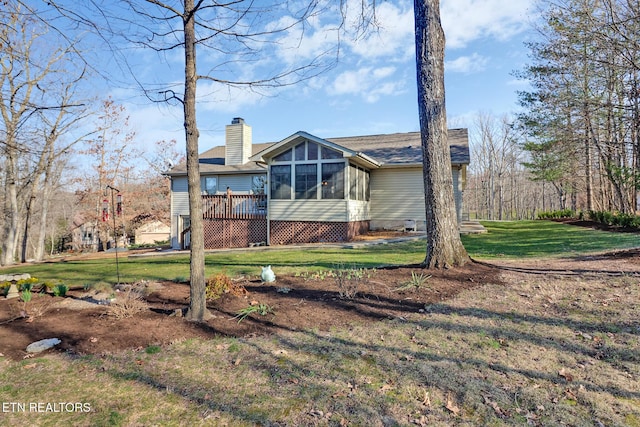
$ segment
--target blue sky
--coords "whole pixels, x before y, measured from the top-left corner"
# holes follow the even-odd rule
[[[419,130],[416,89],[412,2],[401,0],[378,1],[377,15],[381,26],[379,31],[358,40],[343,39],[341,60],[331,71],[296,86],[269,92],[266,97],[247,90],[212,88],[206,81],[199,84],[198,124],[200,131],[200,152],[224,142],[224,128],[235,117],[242,117],[253,127],[253,142],[272,142],[280,140],[301,129],[320,137],[332,137],[414,131]],[[526,89],[526,82],[516,81],[511,73],[527,63],[527,49],[522,43],[529,37],[534,16],[534,0],[441,0],[442,21],[447,40],[445,81],[449,127],[472,127],[475,115],[480,111],[499,115],[516,110],[516,91]],[[126,106],[140,143],[146,145],[160,139],[176,139],[183,148],[184,134],[181,108],[152,104],[140,95],[133,86],[111,87],[107,90],[115,100]],[[289,34],[290,40],[295,40],[296,49],[276,49],[267,55],[282,61],[310,57],[332,43],[332,34],[326,22],[318,19],[301,34]],[[166,80],[176,79],[182,69],[180,56],[162,58],[166,63],[151,68],[150,73],[167,73]],[[207,66],[208,53],[200,49],[198,59],[201,69]]]

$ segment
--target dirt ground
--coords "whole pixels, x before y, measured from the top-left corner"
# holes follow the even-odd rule
[[[46,295],[36,297],[30,302],[25,316],[23,303],[17,299],[7,300],[0,297],[0,354],[17,361],[29,356],[25,348],[32,342],[48,338],[58,338],[62,342],[50,351],[63,352],[73,355],[101,355],[128,349],[143,349],[151,345],[162,345],[194,337],[241,336],[276,334],[282,331],[307,329],[325,331],[335,327],[347,327],[355,323],[374,322],[379,319],[400,317],[423,310],[425,305],[451,298],[462,290],[496,283],[508,286],[513,277],[509,272],[568,275],[591,274],[627,274],[640,275],[640,249],[577,258],[566,258],[551,260],[503,261],[487,263],[472,262],[461,268],[446,270],[426,271],[414,266],[380,269],[371,272],[360,283],[355,296],[348,298],[334,276],[306,277],[279,276],[274,284],[263,284],[258,277],[234,279],[234,284],[247,290],[236,295],[227,294],[208,304],[214,318],[202,324],[186,321],[181,315],[188,308],[189,288],[187,284],[170,282],[136,284],[145,290],[147,308],[131,317],[120,319],[106,302],[112,297],[123,298],[125,291],[113,295],[81,290],[71,291],[65,298]],[[239,322],[237,316],[238,310],[265,303],[273,312],[263,315],[254,313]],[[429,277],[419,289],[402,289],[412,280],[412,274],[422,274]]]

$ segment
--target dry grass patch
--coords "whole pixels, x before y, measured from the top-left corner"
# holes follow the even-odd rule
[[[352,325],[347,329],[292,331],[262,337],[179,340],[171,345],[94,358],[78,359],[50,356],[20,363],[4,363],[0,375],[0,399],[4,401],[60,401],[89,401],[93,410],[87,414],[9,414],[8,426],[28,421],[30,425],[282,425],[353,425],[392,426],[511,425],[516,426],[581,425],[634,426],[640,418],[640,323],[637,313],[640,290],[638,277],[614,277],[603,274],[565,276],[504,272],[504,284],[484,286],[461,292],[456,298],[426,306],[421,313]]]

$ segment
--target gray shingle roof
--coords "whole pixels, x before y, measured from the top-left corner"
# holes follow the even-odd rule
[[[422,162],[422,153],[420,132],[401,133],[331,138],[325,138],[326,140],[354,151],[361,152],[384,165],[391,166],[418,164]],[[264,166],[252,162],[237,166],[225,165],[225,146],[218,146],[204,152],[200,156],[200,173],[217,173],[222,174],[245,173],[262,173],[267,170]],[[452,164],[469,164],[470,159],[468,141],[468,129],[449,129],[448,134]],[[181,175],[186,174],[186,165],[182,163],[168,171],[167,175]],[[276,143],[252,144],[252,155],[270,147]]]
[[[355,151],[361,152],[385,165],[391,165],[414,164],[422,162],[422,149],[420,132],[411,132],[409,133],[402,133],[336,138],[326,138],[327,140]],[[450,146],[451,160],[452,164],[469,164],[469,157],[468,134],[467,129],[448,129],[448,137]]]

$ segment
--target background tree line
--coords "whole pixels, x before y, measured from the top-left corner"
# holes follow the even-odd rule
[[[465,201],[470,215],[490,219],[515,219],[535,217],[537,211],[564,209],[591,211],[609,211],[630,214],[637,210],[640,185],[640,2],[626,0],[556,0],[541,2],[536,41],[526,43],[530,50],[530,64],[515,74],[530,83],[530,90],[519,93],[521,111],[514,117],[495,118],[488,114],[478,114],[474,125],[472,155]]]

